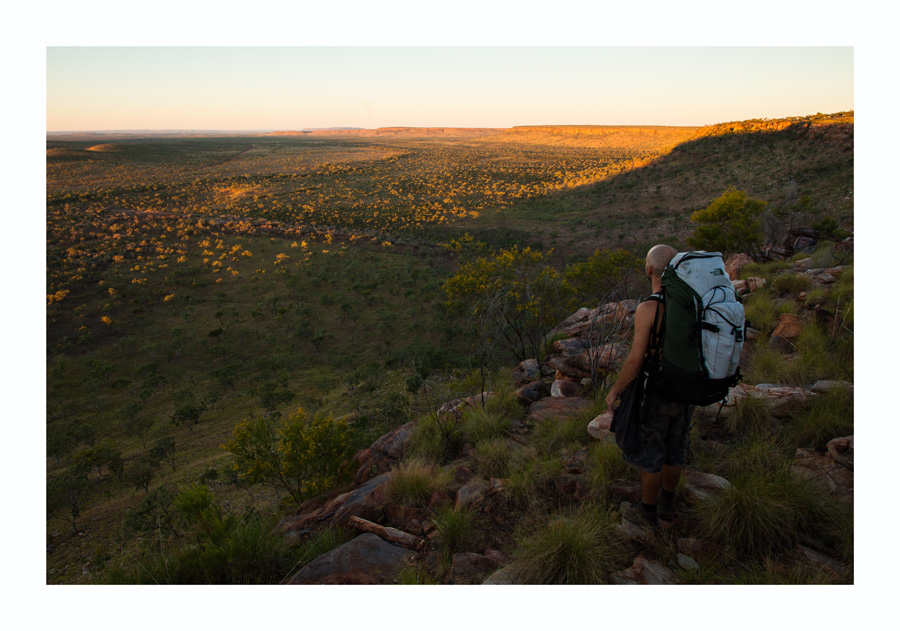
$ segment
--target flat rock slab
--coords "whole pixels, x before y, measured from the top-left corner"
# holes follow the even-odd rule
[[[577,416],[586,412],[593,404],[589,399],[578,397],[561,398],[549,397],[536,402],[530,406],[527,417],[529,421],[547,420]]]
[[[288,584],[298,585],[321,584],[391,584],[404,563],[413,558],[416,553],[390,544],[373,534],[365,533],[312,561],[293,576]]]

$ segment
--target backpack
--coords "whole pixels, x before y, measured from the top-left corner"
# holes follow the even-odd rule
[[[725,399],[730,388],[741,380],[738,364],[744,340],[746,324],[743,306],[737,299],[734,287],[725,269],[721,254],[716,252],[693,251],[676,254],[661,276],[662,292],[651,297],[664,302],[665,310],[658,340],[661,355],[653,369],[652,389],[655,394],[674,402],[705,406]]]

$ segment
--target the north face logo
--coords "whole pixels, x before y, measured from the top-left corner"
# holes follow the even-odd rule
[[[712,269],[709,273],[712,275],[715,275],[724,276],[725,274],[724,270],[720,268],[714,268],[716,269]]]

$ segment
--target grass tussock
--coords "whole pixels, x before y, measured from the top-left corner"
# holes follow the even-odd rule
[[[792,295],[797,296],[801,293],[811,288],[813,283],[809,276],[803,274],[791,272],[787,272],[778,275],[772,282],[772,288],[775,293],[779,295]]]
[[[840,533],[843,510],[822,486],[796,478],[786,467],[772,472],[747,472],[732,479],[730,488],[697,505],[694,510],[699,537],[709,539],[734,549],[740,558],[750,559],[791,550],[799,541],[802,533]],[[839,546],[843,543],[835,540],[835,545]]]
[[[394,475],[386,486],[386,499],[390,502],[408,506],[426,506],[435,491],[446,486],[448,481],[443,473],[433,465],[423,460],[415,459],[403,463],[395,469]]]
[[[724,421],[724,426],[729,433],[738,438],[766,436],[774,432],[777,426],[771,407],[765,398],[743,397],[736,402],[733,412]]]
[[[511,459],[511,449],[505,438],[500,437],[482,441],[475,445],[473,456],[477,472],[485,478],[505,478],[509,476]]]
[[[462,429],[463,438],[474,444],[502,437],[510,428],[510,419],[502,413],[485,408],[475,407],[465,413]]]
[[[508,497],[511,504],[519,507],[539,504],[544,500],[556,498],[559,494],[564,468],[564,462],[555,454],[546,455],[533,445],[516,451],[512,464],[508,485]]]
[[[623,561],[624,548],[614,531],[615,518],[609,510],[595,505],[586,504],[577,508],[536,521],[518,533],[518,545],[512,557],[512,566],[519,581],[526,584],[600,584],[608,582],[610,572],[618,568]]]
[[[448,561],[455,553],[467,551],[468,547],[474,544],[478,536],[475,516],[467,507],[459,510],[452,506],[445,506],[436,510],[432,520],[437,532],[437,539],[444,556]]]
[[[836,387],[815,398],[807,409],[791,417],[785,427],[783,440],[788,449],[824,447],[831,439],[854,434],[854,405],[853,390],[848,387]]]
[[[637,479],[638,471],[623,461],[621,451],[615,443],[605,441],[595,443],[590,446],[589,457],[589,480],[593,489],[603,492],[612,481],[620,479]]]

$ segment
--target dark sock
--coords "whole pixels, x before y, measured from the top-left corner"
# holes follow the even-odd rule
[[[656,505],[649,505],[641,501],[641,507],[642,511],[646,514],[651,514],[655,515],[657,511]]]
[[[674,490],[670,491],[664,488],[660,488],[660,496],[668,500],[673,500],[675,496],[675,492]]]

